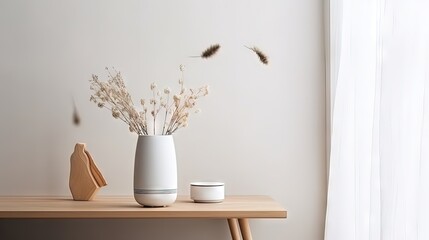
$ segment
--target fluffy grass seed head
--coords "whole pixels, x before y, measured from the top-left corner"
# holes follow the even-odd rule
[[[262,52],[259,48],[255,47],[253,47],[251,48],[246,46],[246,48],[247,48],[253,51],[258,57],[261,63],[266,64],[264,65],[268,65],[269,61],[268,60],[268,56]]]

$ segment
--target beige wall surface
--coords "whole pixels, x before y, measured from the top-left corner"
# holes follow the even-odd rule
[[[226,182],[226,194],[262,194],[272,196],[288,210],[288,220],[251,220],[254,239],[275,240],[291,239],[308,240],[323,239],[326,191],[325,126],[325,91],[323,13],[323,2],[319,0],[287,1],[276,0],[202,1],[195,0],[173,1],[115,1],[1,0],[0,5],[0,110],[0,195],[70,195],[68,187],[69,159],[76,142],[85,142],[109,184],[98,193],[104,195],[131,195],[136,136],[128,132],[127,126],[89,101],[90,93],[88,80],[93,73],[105,78],[104,66],[114,67],[121,71],[135,100],[149,94],[149,84],[156,82],[162,87],[178,88],[179,64],[186,64],[185,81],[188,86],[211,85],[211,94],[200,102],[201,113],[191,117],[189,127],[178,131],[175,137],[178,165],[179,194],[189,195],[189,182],[201,180],[215,180]],[[0,220],[0,239],[156,239],[211,240],[228,239],[227,221],[164,220]],[[221,44],[220,52],[211,59],[205,60],[188,57],[196,55],[213,43]],[[269,57],[270,64],[266,67],[243,45],[260,47]],[[81,117],[81,124],[78,128],[72,124],[73,98]]]

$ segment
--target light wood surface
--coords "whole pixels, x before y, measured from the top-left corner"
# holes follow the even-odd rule
[[[145,208],[140,206],[131,196],[117,197],[103,197],[101,196],[92,201],[74,201],[69,197],[0,197],[0,218],[221,218],[225,219],[234,218],[286,218],[287,214],[286,210],[271,198],[267,196],[227,196],[223,203],[213,203],[207,204],[195,203],[189,199],[189,196],[179,196],[177,201],[172,206],[160,208]]]

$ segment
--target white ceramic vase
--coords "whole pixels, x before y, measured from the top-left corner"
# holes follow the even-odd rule
[[[173,137],[172,135],[158,135],[154,136],[139,136],[137,141],[134,171],[134,198],[140,205],[151,207],[159,207],[171,205],[177,199],[177,170],[175,149]]]

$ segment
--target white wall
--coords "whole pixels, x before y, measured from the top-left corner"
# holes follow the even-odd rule
[[[218,180],[226,182],[226,194],[269,194],[288,210],[288,220],[251,220],[254,239],[289,239],[312,240],[323,238],[326,189],[325,168],[325,102],[323,12],[323,2],[319,0],[215,1],[113,1],[1,0],[0,5],[0,111],[0,195],[68,195],[69,157],[76,141],[85,142],[110,185],[101,190],[102,195],[132,195],[133,160],[136,136],[128,132],[124,124],[89,102],[90,94],[88,80],[92,73],[105,77],[104,66],[113,66],[121,70],[135,99],[147,95],[150,83],[155,81],[161,86],[175,87],[179,75],[178,66],[182,63],[186,65],[186,83],[191,86],[211,85],[211,94],[201,102],[202,113],[191,118],[190,126],[175,135],[179,173],[179,194],[188,194],[188,183],[197,180]],[[32,239],[75,239],[79,237],[111,239],[206,239],[211,240],[228,239],[227,221],[163,220],[0,220],[0,238]],[[214,42],[223,46],[217,56],[208,60],[190,58]],[[242,45],[257,46],[265,51],[271,62],[267,67],[263,65]],[[82,118],[81,127],[72,125],[72,98],[74,98]]]

